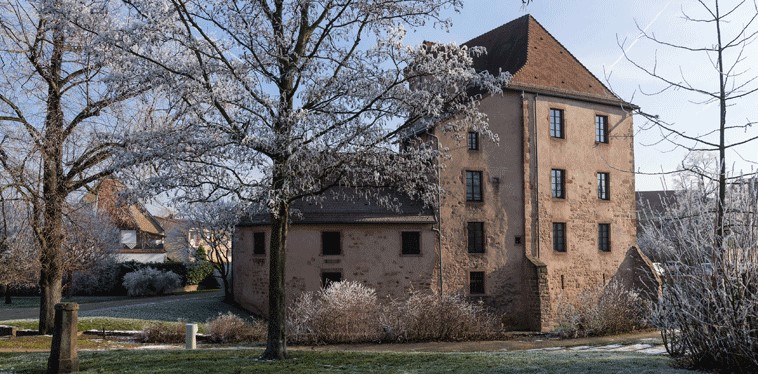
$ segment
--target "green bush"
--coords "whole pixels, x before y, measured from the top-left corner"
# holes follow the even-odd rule
[[[184,279],[186,285],[197,285],[213,272],[213,267],[211,263],[206,261],[200,261],[198,262],[186,264],[186,271]]]

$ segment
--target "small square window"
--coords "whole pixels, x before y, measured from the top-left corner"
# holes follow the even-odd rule
[[[610,200],[609,179],[609,173],[599,172],[601,173],[597,173],[597,188],[598,198],[602,200]]]
[[[416,231],[411,232],[402,232],[402,255],[420,255],[420,232]]]
[[[551,169],[551,185],[552,197],[561,199],[565,198],[565,170],[559,169]]]
[[[515,245],[519,245],[522,244],[522,237],[520,236],[515,236],[514,243]]]
[[[470,281],[469,279],[470,293],[472,295],[481,295],[485,294],[485,279],[484,272],[477,271],[475,272],[470,272]]]
[[[610,251],[611,249],[610,228],[610,224],[602,224],[602,223],[598,225],[598,249],[601,251]]]
[[[342,273],[338,271],[326,271],[321,273],[321,288],[325,288],[329,287],[332,283],[341,282],[342,280]]]
[[[484,222],[467,222],[468,249],[468,253],[484,253]]]
[[[466,171],[466,200],[468,201],[479,202],[483,200],[482,191],[482,171]]]
[[[595,121],[596,129],[596,139],[595,139],[597,143],[608,143],[608,117],[601,115],[596,115]]]
[[[478,132],[468,132],[468,150],[479,150],[479,136]]]
[[[554,138],[565,138],[564,131],[564,111],[560,109],[556,109],[550,108],[550,136]]]
[[[256,232],[254,233],[253,234],[253,254],[258,255],[263,255],[266,253],[265,248],[265,233],[263,232]]]
[[[553,223],[553,249],[558,252],[566,252],[566,223]]]
[[[322,255],[341,255],[341,239],[340,232],[322,232]]]

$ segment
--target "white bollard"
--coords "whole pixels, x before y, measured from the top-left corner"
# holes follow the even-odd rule
[[[196,336],[198,329],[198,324],[186,324],[186,328],[185,347],[188,350],[192,350],[196,349]]]

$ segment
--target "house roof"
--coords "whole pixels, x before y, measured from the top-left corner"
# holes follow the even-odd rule
[[[657,190],[653,191],[636,191],[637,211],[648,210],[652,213],[664,213],[666,209],[666,206],[676,202],[676,195],[677,191],[673,190]]]
[[[109,178],[101,181],[94,189],[83,196],[82,203],[93,204],[98,211],[107,213],[114,224],[120,229],[133,230],[137,230],[151,234],[162,235],[164,231],[159,223],[141,204],[137,203],[128,204],[120,200],[120,196],[126,189],[125,185],[118,180]]]
[[[388,189],[376,191],[383,198],[394,202],[398,207],[398,211],[379,205],[376,198],[365,197],[351,188],[335,187],[324,193],[322,201],[314,202],[299,200],[294,202],[291,207],[293,224],[370,224],[374,223],[395,224],[431,224],[436,222],[431,207],[424,207],[423,203],[409,198],[404,194]],[[269,213],[258,213],[244,217],[238,225],[243,226],[266,225],[270,223]]]
[[[486,48],[487,54],[474,59],[474,67],[479,71],[487,71],[494,75],[498,75],[502,72],[509,72],[514,76],[508,88],[512,89],[571,97],[608,104],[632,106],[615,95],[537,21],[530,15],[525,15],[479,36],[465,43],[468,47],[481,46]]]

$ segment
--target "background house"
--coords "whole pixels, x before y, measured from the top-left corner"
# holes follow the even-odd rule
[[[616,278],[630,287],[636,286],[638,268],[651,265],[636,247],[636,216],[632,111],[635,107],[615,96],[529,14],[471,40],[466,45],[487,47],[487,54],[475,59],[475,68],[495,74],[508,71],[514,75],[503,95],[483,97],[479,109],[489,116],[491,130],[501,137],[497,145],[471,128],[462,134],[447,133],[434,128],[419,128],[416,136],[451,151],[440,176],[441,200],[436,212],[423,210],[418,203],[404,201],[404,215],[378,209],[360,201],[325,200],[324,206],[299,205],[304,217],[294,219],[289,241],[285,285],[293,297],[300,291],[313,290],[331,279],[355,280],[376,288],[379,296],[402,296],[409,287],[461,294],[484,301],[502,313],[504,322],[514,329],[549,330],[553,327],[558,299],[572,300],[584,289],[604,286]],[[267,220],[254,218],[241,224],[238,238],[234,245],[235,299],[246,308],[265,314],[268,300]]]
[[[100,214],[105,214],[120,231],[120,245],[116,252],[118,260],[122,262],[133,261],[146,263],[153,262],[166,262],[166,252],[164,248],[164,230],[156,218],[151,215],[141,203],[129,203],[120,197],[126,189],[125,185],[116,179],[104,179],[91,191],[82,198],[82,202],[89,205]]]

